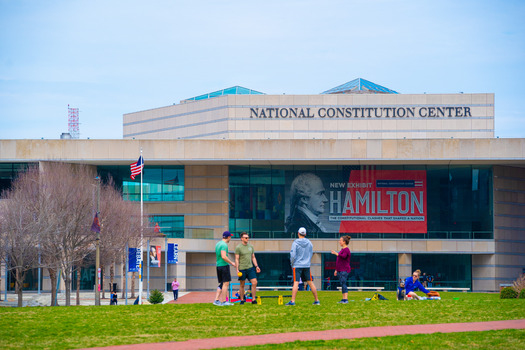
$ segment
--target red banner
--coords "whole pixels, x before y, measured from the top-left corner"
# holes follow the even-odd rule
[[[349,178],[348,183],[332,183],[330,187],[346,188],[346,191],[339,191],[331,193],[330,204],[330,213],[329,221],[340,221],[340,233],[427,233],[426,172],[427,171],[416,171],[352,170]],[[342,215],[333,215],[340,212]]]

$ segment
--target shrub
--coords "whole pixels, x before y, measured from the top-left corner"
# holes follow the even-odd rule
[[[518,293],[511,287],[506,287],[502,289],[500,293],[500,299],[513,299],[518,297]]]
[[[525,289],[522,289],[520,293],[519,294],[519,299],[525,299]]]
[[[164,301],[164,297],[162,293],[159,290],[155,289],[151,291],[148,301],[152,304],[158,304],[163,302]]]

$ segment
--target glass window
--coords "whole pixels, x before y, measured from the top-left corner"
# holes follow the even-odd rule
[[[146,166],[143,171],[143,201],[184,201],[184,166]],[[130,170],[129,166],[99,166],[97,170],[106,182],[109,176],[113,178],[117,187],[121,188],[124,199],[132,201],[140,201],[140,176],[137,176],[135,180],[130,179]]]
[[[255,253],[258,264],[261,269],[261,273],[257,277],[259,286],[292,286],[292,270],[290,264],[290,257],[289,253],[261,253],[257,252]]]
[[[348,283],[349,286],[383,286],[389,290],[395,290],[398,278],[397,271],[397,254],[360,254],[352,254],[351,259],[352,271]],[[292,269],[290,265],[290,260],[289,253],[262,253],[256,252],[257,261],[261,269],[261,273],[258,276],[258,284],[261,286],[292,286]],[[322,279],[322,290],[336,290],[339,285],[337,278],[333,276],[335,266],[336,256],[326,252],[322,256]]]
[[[88,290],[92,291],[94,287],[95,283],[95,269],[96,271],[95,265],[88,265],[90,266],[81,267],[80,272],[80,290]],[[77,286],[77,276],[78,270],[73,271],[72,290],[76,290]]]
[[[4,190],[9,189],[13,180],[17,177],[19,172],[24,172],[28,167],[32,165],[36,166],[36,163],[0,163],[0,194]]]
[[[184,238],[184,216],[180,215],[152,215],[150,219],[151,226],[154,227],[158,223],[161,233],[165,234],[169,238]]]
[[[28,269],[24,278],[23,285],[23,290],[38,290],[38,282],[39,284],[38,275],[38,268]],[[15,291],[15,281],[16,281],[14,268],[8,272],[7,277],[8,291]],[[44,269],[43,268],[40,277],[40,283],[42,287]],[[1,282],[4,283],[4,281]]]
[[[377,254],[351,253],[351,272],[348,279],[348,286],[359,287],[359,286],[370,287],[385,287],[386,290],[395,290],[398,281],[397,262],[397,254]],[[340,285],[337,277],[334,277],[335,266],[337,257],[330,253],[322,253],[323,269],[323,290],[336,290]]]
[[[252,232],[257,231],[259,236],[273,232],[274,231],[283,231],[284,209],[284,178],[282,170],[266,166],[231,166],[229,173],[230,189],[229,193],[230,197],[230,230],[237,232],[247,231]]]
[[[436,287],[455,287],[472,288],[471,279],[472,281],[472,265],[471,263],[472,259],[470,254],[412,254],[412,264],[413,270],[420,269],[422,274],[434,276],[432,285]],[[403,279],[409,276],[401,276]]]

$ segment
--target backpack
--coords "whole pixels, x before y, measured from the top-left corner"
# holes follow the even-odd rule
[[[371,299],[372,300],[388,300],[388,299],[381,295],[382,294],[376,293],[375,293]]]

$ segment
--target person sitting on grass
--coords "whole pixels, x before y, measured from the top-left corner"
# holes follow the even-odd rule
[[[406,299],[410,297],[417,299],[418,301],[420,298],[415,292],[416,288],[428,295],[429,291],[423,287],[423,285],[419,282],[419,278],[421,273],[419,269],[415,271],[414,271],[412,275],[412,277],[409,277],[405,279],[405,299]]]

